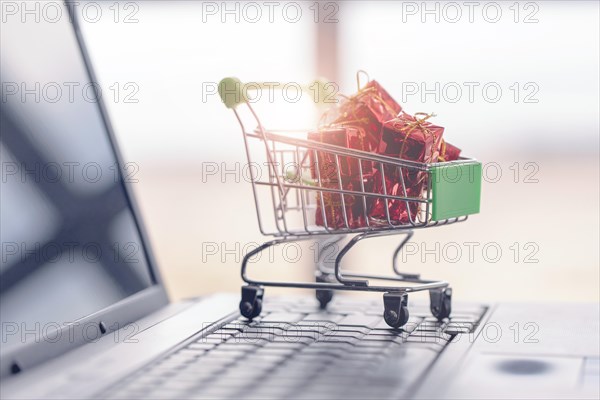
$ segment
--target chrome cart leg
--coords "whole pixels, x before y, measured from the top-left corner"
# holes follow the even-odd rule
[[[239,307],[241,315],[251,320],[261,314],[262,308],[262,302],[264,293],[264,289],[261,287],[253,285],[242,286],[242,296]]]
[[[415,280],[420,279],[420,274],[417,274],[401,272],[398,268],[398,258],[401,252],[404,247],[410,240],[414,234],[415,231],[409,230],[404,232],[403,232],[406,236],[398,246],[394,252],[393,258],[392,263],[393,261],[393,270],[395,274],[404,279]]]
[[[367,232],[355,236],[343,247],[339,253],[336,258],[334,271],[335,273],[335,277],[341,284],[349,286],[366,287],[368,286],[368,280],[364,279],[349,279],[343,276],[341,268],[341,262],[343,258],[353,246],[354,246],[361,240],[366,238],[391,234],[387,232]]]
[[[430,308],[432,315],[441,321],[442,320],[449,317],[451,312],[451,305],[452,289],[449,287],[441,289],[433,289],[429,291],[430,297]]]
[[[337,253],[337,246],[340,241],[344,239],[345,235],[334,235],[319,239],[315,242],[318,249],[315,275],[317,283],[333,283],[335,279],[333,277],[334,272],[335,258],[331,256]],[[315,294],[321,309],[325,309],[334,296],[334,291],[329,289],[317,289]]]
[[[385,293],[383,297],[384,305],[384,312],[383,316],[386,323],[393,328],[399,328],[407,323],[409,318],[408,303],[408,297],[406,293],[400,292],[391,292],[389,293]]]

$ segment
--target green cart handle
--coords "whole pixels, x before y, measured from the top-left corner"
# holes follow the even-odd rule
[[[219,82],[218,88],[218,92],[221,99],[227,108],[231,109],[236,107],[240,104],[247,102],[247,99],[244,94],[243,86],[241,82],[238,78],[232,77],[228,77],[223,79]]]
[[[227,108],[232,109],[243,103],[248,103],[249,100],[247,96],[248,91],[272,88],[274,83],[278,83],[278,88],[282,88],[286,85],[276,82],[256,82],[242,83],[238,78],[232,77],[226,77],[219,82],[218,91],[222,101]],[[328,95],[327,91],[328,83],[322,79],[317,79],[309,85],[299,85],[303,92],[316,92],[316,103],[324,103]]]

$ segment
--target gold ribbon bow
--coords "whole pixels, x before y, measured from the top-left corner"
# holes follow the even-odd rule
[[[361,87],[360,76],[362,74],[366,75],[367,79],[367,84],[370,80],[369,74],[362,70],[358,70],[356,75],[357,85],[357,93],[353,95],[349,96],[339,93],[338,96],[344,99],[348,103],[356,103],[363,97],[367,95],[371,95],[392,115],[396,116],[396,112],[380,95],[376,93],[376,87]],[[355,109],[353,106],[352,109],[354,120],[346,121],[342,123],[351,124],[368,122],[368,118],[359,118],[355,113]],[[328,114],[334,108],[330,108],[322,114],[319,120],[320,125],[325,121]],[[344,119],[348,116],[345,112]]]
[[[419,112],[414,115],[414,119],[410,119],[399,117],[394,121],[393,126],[396,129],[405,133],[400,152],[399,158],[403,158],[406,142],[411,133],[416,129],[419,129],[431,137],[433,141],[431,148],[431,160],[433,160],[433,156],[435,152],[436,138],[435,134],[429,129],[428,125],[425,125],[428,119],[434,117],[434,113],[426,114],[428,113]],[[418,116],[422,116],[422,118],[418,118]]]
[[[440,162],[445,162],[446,160],[445,155],[446,157],[446,143],[444,139],[442,139],[440,145],[440,150],[438,158]]]

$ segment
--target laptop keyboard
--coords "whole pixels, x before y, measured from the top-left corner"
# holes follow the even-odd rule
[[[423,374],[455,336],[469,334],[479,323],[485,308],[457,309],[449,321],[439,322],[431,316],[428,309],[410,306],[410,320],[401,330],[393,330],[382,319],[383,305],[379,302],[340,300],[330,303],[327,312],[320,312],[312,299],[298,299],[290,301],[266,298],[262,315],[251,322],[241,317],[219,325],[186,343],[172,352],[126,378],[98,397],[107,398],[157,398],[235,398],[296,398],[300,399],[323,398],[396,398],[409,395]]]

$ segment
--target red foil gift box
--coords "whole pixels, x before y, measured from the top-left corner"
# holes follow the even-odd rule
[[[343,101],[337,110],[337,116],[333,124],[351,125],[363,129],[366,134],[368,146],[367,151],[376,151],[379,145],[381,134],[381,129],[383,123],[396,117],[403,109],[376,80],[371,80],[361,89],[354,95]]]
[[[338,182],[338,161],[339,163],[339,175],[344,183],[354,179],[360,179],[359,159],[355,157],[337,156],[333,153],[321,150],[317,150],[315,155],[315,151],[310,150],[309,155],[311,175],[314,180],[319,178],[325,183],[329,183],[333,181]],[[346,126],[334,126],[323,128],[318,131],[308,133],[308,139],[314,141],[334,145],[345,148],[363,151],[368,151],[368,146],[364,130],[358,127]],[[368,162],[361,162],[363,175],[368,174],[372,172],[372,165]]]
[[[367,199],[365,196],[334,193],[332,192],[323,192],[317,194],[317,207],[315,217],[316,226],[325,226],[331,229],[348,228],[354,229],[367,226],[366,221],[366,209]],[[348,190],[361,192],[362,188],[360,184],[360,180],[353,180],[344,184],[344,190]],[[339,190],[338,184],[329,183],[322,186],[324,187]],[[366,191],[368,191],[367,186],[372,182],[369,178],[365,178],[363,182]]]
[[[404,224],[412,221],[417,223],[417,218],[420,208],[420,203],[413,201],[389,200],[377,197],[370,204],[368,217],[374,225],[388,224],[388,213],[389,215],[389,222],[393,224]],[[387,195],[407,197],[412,198],[419,197],[423,188],[423,183],[412,186],[405,186],[406,192],[405,192],[398,174],[385,174],[385,188],[383,185],[382,172],[377,170],[372,177],[375,193],[386,193]]]
[[[372,174],[372,163],[365,161],[360,161],[357,157],[343,156],[322,150],[310,151],[309,154],[310,166],[312,178],[320,182],[321,187],[337,190],[341,189],[360,192],[363,188],[360,184],[362,166],[363,185],[368,185],[368,176]],[[362,196],[351,195],[347,194],[343,195],[343,203],[341,194],[329,192],[318,193],[317,201],[316,224],[334,229],[346,227],[346,220],[349,228],[355,228],[365,226],[365,208]],[[364,130],[358,127],[348,126],[332,126],[308,133],[308,139],[310,140],[356,150],[365,151],[369,149],[365,136]]]
[[[442,139],[440,146],[439,154],[438,159],[439,162],[452,161],[459,159],[461,151],[459,148],[443,140]]]
[[[438,162],[439,153],[438,149],[442,141],[444,128],[426,121],[432,116],[420,113],[413,117],[404,112],[396,118],[384,123],[378,153],[384,155],[406,160],[422,163]],[[403,167],[384,166],[383,175],[379,169],[373,176],[375,192],[385,194],[413,198],[421,198],[426,184],[426,174],[420,170]],[[381,220],[387,224],[387,218],[386,207],[389,211],[391,223],[408,223],[411,219],[415,221],[420,210],[420,203],[416,201],[392,200],[387,200],[383,198],[375,198],[369,209],[369,217],[376,221]]]
[[[419,113],[413,116],[403,113],[396,118],[386,122],[383,126],[381,138],[378,149],[378,153],[383,155],[392,156],[401,159],[425,163],[431,163],[437,161],[439,153],[438,150],[441,143],[444,128],[433,124],[427,120],[433,115]]]

